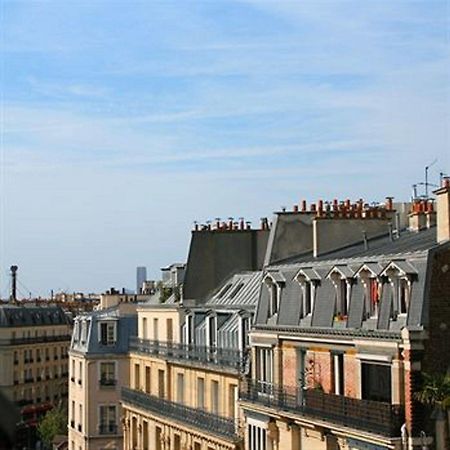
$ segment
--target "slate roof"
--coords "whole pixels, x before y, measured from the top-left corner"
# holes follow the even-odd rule
[[[110,354],[127,353],[129,348],[129,337],[137,335],[137,314],[127,314],[121,313],[118,307],[114,307],[76,316],[71,345],[71,350],[83,353],[98,354]],[[100,342],[99,329],[98,323],[103,321],[116,322],[117,328],[116,340],[114,344],[105,345]]]
[[[261,287],[255,322],[256,326],[288,327],[334,329],[352,329],[390,331],[397,333],[405,326],[420,327],[425,326],[426,281],[429,268],[428,260],[430,250],[437,247],[436,240],[436,229],[432,228],[418,233],[404,231],[399,238],[392,241],[387,237],[375,239],[369,243],[368,250],[362,245],[355,245],[315,258],[311,254],[299,256],[289,261],[267,267],[267,274],[276,269],[286,280],[285,286],[281,289],[278,314],[269,319],[268,310],[270,292],[265,286]],[[377,317],[368,317],[364,310],[366,291],[356,272],[364,263],[379,276],[392,261],[405,273],[413,275],[408,315],[399,315],[392,317],[393,289],[389,283],[383,284]],[[332,280],[326,277],[335,268],[352,280],[348,314],[346,320],[338,321],[334,320],[337,291]],[[313,313],[305,316],[302,312],[303,290],[295,276],[301,271],[318,274],[320,279],[315,290]]]
[[[312,252],[305,253],[288,259],[281,262],[278,264],[298,263],[312,261],[323,261],[335,259],[340,259],[360,257],[372,257],[370,256],[401,254],[420,251],[427,250],[437,245],[436,238],[436,227],[424,230],[418,233],[405,230],[401,232],[398,238],[391,240],[388,235],[368,240],[368,248],[366,248],[363,242],[343,248],[337,250],[314,258]]]
[[[16,305],[10,304],[0,305],[0,327],[30,327],[56,325],[70,325],[70,320],[61,307],[57,306]]]
[[[256,306],[258,299],[260,285],[262,278],[262,272],[258,271],[259,272],[244,272],[236,274],[227,279],[204,305],[207,308],[211,306],[221,305],[224,306]]]

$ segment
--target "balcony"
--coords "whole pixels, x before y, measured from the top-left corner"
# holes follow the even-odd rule
[[[105,378],[101,378],[99,381],[100,388],[101,387],[115,387],[117,383],[117,380],[113,379]]]
[[[34,382],[34,380],[31,376],[31,378],[25,378],[25,383],[30,383]]]
[[[70,426],[71,428],[75,428],[75,421],[73,420],[70,421]]]
[[[204,431],[210,433],[236,441],[240,439],[237,433],[237,428],[234,419],[227,418],[198,409],[189,407],[167,400],[146,394],[140,391],[133,390],[128,388],[122,388],[122,401],[136,407],[141,408],[164,418],[169,418],[183,423],[187,426],[193,427]]]
[[[116,434],[117,434],[118,428],[116,424],[103,424],[99,425],[99,434],[103,435]]]
[[[68,335],[50,336],[17,337],[9,339],[0,339],[0,345],[15,345],[32,344],[48,342],[57,342],[66,341],[71,342],[71,336],[69,333]]]
[[[18,401],[15,403],[19,406],[26,406],[32,404],[33,404],[33,400],[29,399],[23,399]]]
[[[78,428],[77,426],[79,432],[82,432],[82,428],[81,424],[78,424]]]
[[[333,394],[328,394],[316,389],[305,390],[293,387],[281,387],[268,383],[251,380],[245,380],[240,387],[240,400],[261,404],[270,408],[281,409],[301,415],[331,422],[339,425],[375,433],[390,437],[399,437],[401,424],[405,421],[400,407],[386,403],[374,401],[357,399]]]
[[[71,377],[70,380],[71,382],[75,382],[75,377]]]
[[[246,357],[241,351],[232,349],[223,349],[219,348],[195,345],[148,340],[132,337],[130,340],[130,347],[132,351],[150,355],[157,355],[169,360],[182,361],[188,363],[206,365],[213,365],[225,368],[230,368],[238,372],[243,371],[245,364]]]

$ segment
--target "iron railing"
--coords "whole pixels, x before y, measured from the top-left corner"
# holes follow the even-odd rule
[[[30,344],[47,342],[51,342],[70,341],[71,339],[71,335],[57,335],[55,336],[44,336],[16,337],[8,339],[0,339],[0,345],[14,345]]]
[[[214,365],[232,369],[238,372],[242,372],[245,368],[245,354],[238,350],[188,344],[176,343],[143,339],[133,337],[130,340],[130,347],[132,351],[147,354],[161,356],[165,359],[180,360],[196,364],[209,365]]]
[[[400,437],[400,426],[404,422],[402,410],[399,406],[377,401],[356,399],[339,395],[325,393],[317,389],[305,389],[293,387],[281,387],[270,383],[253,380],[244,380],[240,387],[240,399],[246,401],[262,404],[271,408],[281,409],[341,425],[379,434],[390,437]]]
[[[224,417],[199,409],[186,406],[138,391],[127,388],[121,388],[122,400],[126,403],[136,406],[151,412],[160,416],[167,417],[180,422],[186,425],[235,441],[239,440],[237,423],[234,419]]]

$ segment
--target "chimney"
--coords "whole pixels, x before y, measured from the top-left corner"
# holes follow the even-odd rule
[[[415,200],[412,206],[412,210],[409,215],[409,230],[412,231],[418,232],[426,228],[427,222],[426,224],[425,208],[423,202]]]
[[[433,192],[436,196],[437,216],[437,242],[440,243],[450,240],[450,177],[444,177],[441,183],[441,187]]]

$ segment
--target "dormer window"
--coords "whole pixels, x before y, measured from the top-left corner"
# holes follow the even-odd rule
[[[417,273],[413,266],[407,262],[402,260],[395,260],[388,264],[381,274],[383,276],[387,277],[392,288],[393,298],[393,302],[391,310],[394,318],[400,315],[407,315],[410,301],[412,281],[417,277]]]
[[[116,323],[114,322],[101,322],[99,325],[100,329],[100,333],[99,334],[100,338],[99,340],[102,345],[113,345],[116,341]]]
[[[305,268],[300,270],[296,276],[296,280],[300,285],[302,289],[302,297],[301,312],[302,318],[312,314],[314,309],[314,303],[316,288],[320,281],[320,278],[316,271],[311,268]]]
[[[379,305],[380,294],[379,292],[380,288],[380,284],[376,278],[370,278],[368,284],[368,291],[367,300],[368,298],[367,311],[369,317],[378,317]]]
[[[381,272],[382,268],[377,262],[366,262],[360,267],[356,273],[356,276],[360,278],[365,289],[365,293],[364,297],[365,301],[364,306],[364,318],[378,317],[381,292],[381,284],[378,278],[378,274]]]
[[[395,310],[400,314],[407,314],[409,303],[409,281],[405,278],[397,278],[395,282],[396,290],[396,295],[394,296],[395,300]]]
[[[346,279],[341,279],[338,283],[338,293],[336,305],[336,315],[340,316],[344,316],[344,317],[348,315],[349,303],[349,284]]]
[[[336,289],[335,317],[340,318],[344,318],[348,315],[352,283],[353,279],[353,271],[349,267],[345,266],[334,266],[330,271],[327,276],[333,283]]]
[[[215,316],[211,316],[207,318],[208,322],[208,345],[211,347],[215,347],[217,342],[217,317]]]
[[[270,318],[278,314],[280,305],[281,289],[282,285],[285,283],[285,279],[283,275],[277,271],[272,271],[267,273],[266,278],[265,276],[264,281],[269,291],[269,296],[268,317]]]
[[[271,283],[269,286],[270,295],[269,308],[269,316],[271,317],[276,314],[278,313],[279,307],[279,302],[278,287],[276,283]]]

